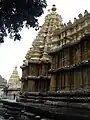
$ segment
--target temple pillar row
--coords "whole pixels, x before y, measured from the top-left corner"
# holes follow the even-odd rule
[[[50,91],[56,91],[56,75],[54,75],[51,77],[50,86]]]
[[[34,92],[35,90],[35,80],[28,80],[28,91],[30,92]]]

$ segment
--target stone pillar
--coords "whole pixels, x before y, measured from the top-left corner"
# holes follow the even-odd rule
[[[24,82],[21,82],[21,91],[23,94],[24,90]]]
[[[83,83],[82,72],[82,68],[80,68],[80,87],[82,90]]]
[[[87,77],[86,68],[83,69],[83,74],[84,84],[84,88],[88,88],[86,87],[87,85]]]
[[[76,81],[76,71],[74,69],[74,89],[75,91],[77,87],[75,86],[77,86]]]
[[[65,87],[65,83],[64,72],[62,75],[62,88],[64,91]]]
[[[60,72],[60,91],[62,88],[62,74]]]
[[[69,90],[69,82],[68,71],[65,76],[65,89],[66,91]]]
[[[28,92],[35,92],[35,81],[33,80],[28,80]]]
[[[80,88],[80,79],[81,81],[80,76],[80,69],[78,69],[77,74],[77,84],[79,90]]]
[[[28,92],[28,83],[25,79],[22,83],[21,88],[22,93],[26,92],[27,90]]]
[[[50,86],[50,91],[56,91],[56,75],[54,75],[51,77]]]
[[[89,66],[87,71],[88,77],[88,88],[90,88],[90,68]]]
[[[88,86],[88,80],[87,69],[89,68],[85,68],[85,73],[84,71],[85,75],[85,87],[87,90]]]

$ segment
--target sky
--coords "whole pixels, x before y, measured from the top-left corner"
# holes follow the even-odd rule
[[[9,80],[10,77],[12,72],[16,65],[18,67],[18,71],[21,78],[22,72],[20,68],[20,67],[22,64],[26,54],[32,43],[36,36],[38,32],[38,30],[36,33],[35,29],[30,28],[29,30],[25,28],[23,28],[22,32],[21,30],[21,35],[22,37],[21,41],[17,41],[15,42],[11,39],[8,38],[10,37],[5,38],[5,42],[2,44],[0,44],[0,75],[6,79]],[[58,14],[60,14],[62,16],[64,24],[65,23],[67,23],[70,19],[73,23],[74,17],[78,18],[79,13],[85,14],[83,13],[85,12],[83,11],[88,10],[89,13],[90,11],[90,0],[47,0],[48,8],[44,10],[44,14],[39,18],[39,22],[41,26],[43,24],[45,15],[49,14],[48,13],[48,9],[51,9],[53,4],[55,4],[56,5]]]

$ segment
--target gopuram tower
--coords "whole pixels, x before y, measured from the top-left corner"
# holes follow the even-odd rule
[[[56,31],[54,30],[62,27],[62,19],[60,15],[58,14],[57,14],[55,5],[54,4],[51,10],[50,10],[48,15],[45,17],[45,21],[41,28],[40,29],[37,36],[36,35],[36,39],[33,41],[32,46],[28,51],[25,58],[26,58],[26,59],[21,67],[22,71],[22,79],[21,77],[22,85],[22,92],[27,92],[25,91],[32,92],[45,92],[49,90],[50,85],[50,81],[51,77],[48,73],[49,68],[50,70],[51,64],[51,59],[49,55],[48,56],[48,52],[51,46],[53,45],[52,42],[53,41],[55,47],[55,42],[57,45],[57,39],[59,38],[54,39],[54,42],[53,39],[53,31]]]
[[[20,93],[21,88],[21,84],[19,76],[17,69],[17,66],[16,66],[12,73],[8,82],[8,92],[7,90],[8,94],[8,97],[11,98],[12,98],[14,94],[17,95],[18,93],[19,91]]]

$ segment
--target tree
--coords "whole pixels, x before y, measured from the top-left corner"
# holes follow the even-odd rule
[[[43,12],[43,8],[47,7],[46,0],[0,0],[0,43],[4,42],[4,37],[8,35],[9,33],[9,37],[15,40],[20,40],[21,38],[20,33],[19,33],[22,29],[24,26],[28,28],[37,26],[38,24],[38,17],[42,15],[44,11]]]

